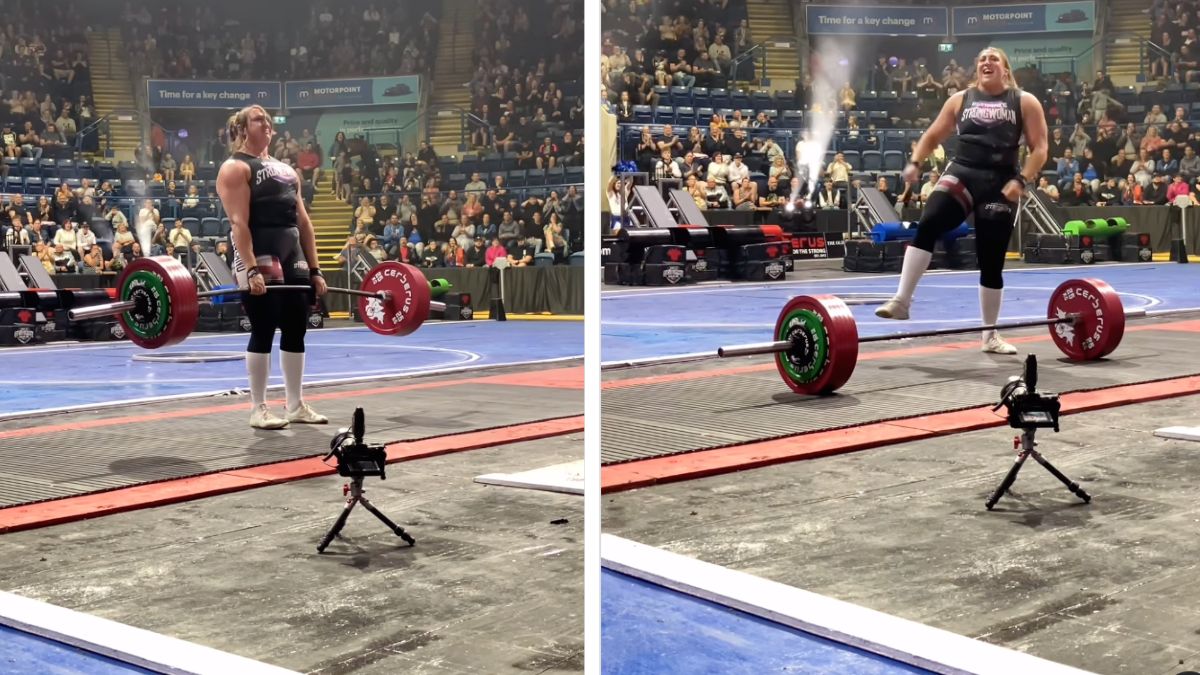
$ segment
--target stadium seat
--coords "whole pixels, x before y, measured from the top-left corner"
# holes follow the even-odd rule
[[[709,90],[709,95],[710,99],[708,105],[715,108],[731,108],[732,106],[730,94],[725,88],[714,88]]]
[[[546,170],[546,186],[557,186],[565,183],[565,167],[558,166]],[[560,196],[562,191],[560,190]]]
[[[201,236],[206,237],[220,237],[221,222],[218,218],[212,217],[205,217],[200,222],[200,228]]]
[[[57,161],[57,174],[59,178],[66,179],[72,179],[77,177],[75,160],[70,159],[62,159]]]
[[[221,218],[220,223],[220,234],[219,232],[221,238],[227,238],[231,231],[231,224],[228,218]]]
[[[731,106],[738,109],[752,109],[753,105],[751,98],[748,92],[739,89],[731,91],[730,95],[731,99]]]
[[[672,105],[679,106],[693,106],[693,99],[692,90],[686,87],[680,87],[676,86],[669,89],[669,98]],[[658,86],[654,91],[658,91]]]
[[[483,163],[481,168],[485,171],[489,173],[501,170],[503,162],[503,155],[500,153],[493,152],[486,154],[483,158]]]
[[[846,160],[850,165],[853,170],[857,170],[861,169],[861,156],[858,151],[850,150],[842,150],[843,153]]]
[[[57,161],[54,159],[44,158],[38,161],[38,174],[41,178],[46,179],[53,177],[57,177]]]
[[[208,161],[196,165],[196,178],[207,181],[216,180],[219,167],[213,161]]]
[[[865,151],[861,153],[862,166],[862,170],[876,172],[882,170],[883,164],[882,153],[878,151]]]
[[[700,107],[696,109],[696,114],[697,124],[701,126],[708,127],[712,117],[715,113],[713,108],[709,107]]]
[[[545,185],[546,179],[546,170],[537,168],[526,170],[525,186],[540,186]]]
[[[902,171],[905,164],[904,153],[899,151],[884,151],[883,156],[883,170],[894,172]]]
[[[71,177],[64,179],[64,183],[73,191],[81,188],[82,184],[80,179]]]
[[[22,157],[19,162],[20,172],[23,178],[37,177],[41,178],[38,167],[38,160],[31,158],[26,158]]]
[[[116,166],[112,161],[100,161],[95,164],[95,168],[98,180],[102,181],[113,180],[119,178]]]
[[[44,194],[44,188],[42,179],[39,177],[28,177],[23,180],[25,180],[24,193],[35,195],[40,195]]]
[[[176,221],[176,217],[167,216],[163,216],[161,219],[162,224],[166,232],[170,232],[174,228]]]
[[[523,169],[516,169],[507,172],[507,181],[510,187],[515,188],[524,187],[527,183],[527,171]]]
[[[692,87],[691,92],[692,100],[691,104],[695,107],[699,108],[706,107],[713,107],[708,89],[701,87]]]
[[[756,91],[751,94],[752,107],[757,111],[766,110],[774,108],[773,100],[769,92],[761,91]]]
[[[908,147],[908,142],[907,137],[903,131],[889,131],[884,133],[883,144],[883,148],[884,152],[895,151],[905,151]]]
[[[661,106],[661,105],[654,108],[654,123],[659,124],[674,124],[675,110],[673,106]]]
[[[4,186],[5,192],[12,193],[18,193],[24,191],[24,179],[17,175],[11,174],[6,177]]]
[[[565,180],[567,184],[582,184],[584,181],[585,168],[581,166],[569,166],[565,168]]]
[[[671,98],[671,88],[667,86],[654,86],[652,91],[658,98],[660,104],[674,104]]]
[[[195,237],[202,236],[201,224],[199,219],[194,217],[185,217],[181,219],[183,223],[183,227],[191,233]]]
[[[62,184],[62,179],[55,176],[43,178],[44,189],[46,194],[54,194],[59,189]]]
[[[681,106],[675,108],[674,117],[674,124],[679,125],[694,126],[697,122],[695,109],[689,106]]]
[[[76,176],[81,179],[86,178],[90,179],[94,181],[96,177],[95,172],[95,168],[93,164],[90,160],[83,159],[76,161]]]
[[[795,110],[782,110],[780,125],[785,128],[802,128],[804,120],[804,115],[803,111]]]
[[[162,181],[150,181],[148,186],[149,188],[149,196],[150,196],[156,199],[164,199],[166,196],[166,184]]]
[[[634,123],[647,124],[653,122],[653,110],[651,106],[643,105],[636,105],[633,107],[634,117]]]

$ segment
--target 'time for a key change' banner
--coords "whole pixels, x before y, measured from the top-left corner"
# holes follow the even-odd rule
[[[808,32],[814,35],[946,35],[948,30],[948,10],[944,7],[821,5],[806,5],[806,17]]]

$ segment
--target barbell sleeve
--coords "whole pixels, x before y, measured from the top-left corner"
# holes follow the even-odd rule
[[[137,307],[136,303],[132,301],[120,301],[116,302],[73,308],[68,311],[68,318],[72,321],[84,321],[97,319],[112,316],[117,316],[125,312],[133,310]]]

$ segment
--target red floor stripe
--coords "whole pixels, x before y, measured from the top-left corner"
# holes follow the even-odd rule
[[[561,368],[548,370],[485,376],[476,378],[418,382],[401,385],[322,393],[311,393],[304,396],[307,401],[316,401],[389,394],[425,389],[439,388],[467,384],[479,384],[533,386],[582,389],[582,368]],[[182,404],[179,410],[36,426],[0,432],[0,439],[29,437],[73,430],[80,430],[192,417],[231,412],[242,412],[249,415],[249,404],[247,400],[240,403],[194,407]],[[286,404],[283,399],[268,399],[268,405],[278,406]],[[578,387],[569,386],[573,378],[578,380]]]
[[[319,458],[306,458],[272,464],[135,486],[99,493],[0,509],[0,533],[30,529],[206,497],[336,473],[335,468],[322,463]],[[387,445],[390,463],[399,462],[580,432],[585,428],[582,415],[413,441],[403,441]]]
[[[1006,420],[986,406],[962,411],[935,414],[844,429],[811,433],[723,448],[649,459],[602,467],[601,490],[606,493],[644,487],[660,483],[687,480],[799,460],[819,457],[1004,425]],[[1118,386],[1094,391],[1064,394],[1061,398],[1063,414],[1069,414],[1200,393],[1200,376],[1189,376],[1156,382]]]

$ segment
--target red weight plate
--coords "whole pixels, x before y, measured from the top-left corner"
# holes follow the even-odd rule
[[[1123,337],[1126,319],[1121,301],[1116,291],[1104,281],[1097,279],[1074,279],[1063,282],[1052,294],[1047,311],[1047,318],[1058,318],[1071,314],[1079,314],[1081,318],[1075,324],[1068,323],[1054,324],[1049,327],[1052,340],[1067,357],[1073,360],[1092,360],[1102,358],[1116,349]]]
[[[431,297],[430,283],[417,267],[395,261],[384,261],[372,269],[364,278],[361,290],[372,293],[379,292],[389,293],[391,297],[386,301],[377,298],[359,297],[358,310],[366,325],[375,332],[385,335],[407,335],[418,329],[429,316]]]
[[[858,340],[856,325],[846,304],[834,295],[800,296],[791,299],[781,311],[773,334],[777,340],[787,339],[794,330],[804,330],[814,338],[810,349],[816,351],[809,363],[799,363],[792,361],[788,352],[776,353],[776,366],[783,380],[794,392],[802,394],[829,394],[845,384],[853,372],[857,360]],[[800,326],[805,320],[810,322],[807,328]]]
[[[147,302],[151,313],[143,317],[140,322],[134,320],[131,312],[122,313],[118,318],[131,342],[144,349],[155,349],[177,344],[187,338],[195,328],[198,315],[198,300],[196,286],[188,270],[177,260],[170,256],[137,258],[125,268],[118,282],[118,295],[123,299],[131,299],[140,296]]]

